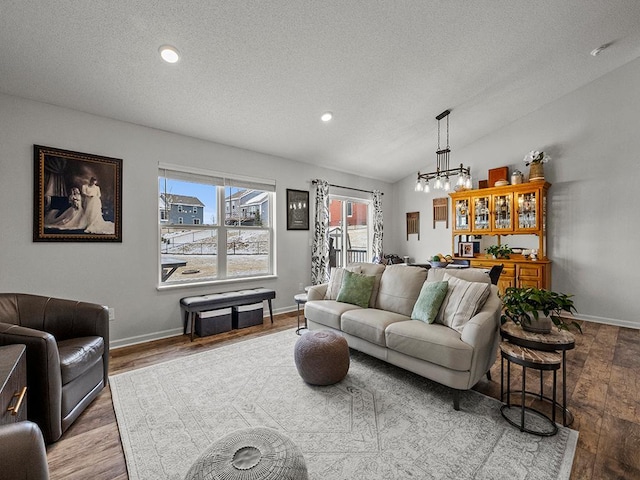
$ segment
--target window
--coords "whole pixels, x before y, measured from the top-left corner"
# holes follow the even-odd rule
[[[371,249],[372,231],[371,223],[369,219],[371,201],[363,199],[349,199],[345,197],[330,194],[329,222],[330,260],[330,267],[343,267],[356,262],[369,262],[372,257]]]
[[[267,276],[275,274],[273,262],[275,247],[274,229],[271,221],[275,197],[275,182],[212,172],[186,169],[174,166],[160,167],[159,174],[159,203],[162,211],[159,217],[160,245],[160,285],[177,285]],[[174,265],[179,266],[171,273]],[[182,208],[181,215],[176,214]]]

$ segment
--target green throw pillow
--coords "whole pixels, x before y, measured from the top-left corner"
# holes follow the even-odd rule
[[[428,323],[433,323],[437,315],[441,305],[446,296],[448,289],[448,281],[430,282],[424,282],[418,298],[415,304],[411,315],[411,319],[418,320]]]
[[[341,287],[337,297],[337,301],[347,303],[354,304],[364,308],[368,307],[375,280],[375,276],[368,276],[355,273],[345,270]]]

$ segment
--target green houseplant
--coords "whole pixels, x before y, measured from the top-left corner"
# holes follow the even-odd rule
[[[512,252],[511,248],[506,244],[502,245],[492,245],[486,249],[487,253],[495,258],[502,258],[509,259]]]
[[[560,316],[562,312],[572,313],[576,311],[571,295],[530,287],[508,287],[501,297],[503,304],[503,313],[501,317],[502,323],[511,320],[526,330],[542,333],[551,331],[552,322],[558,329],[567,330],[573,326],[582,333],[581,326],[575,321],[567,322]],[[547,317],[551,320],[544,326],[538,326],[538,320]]]

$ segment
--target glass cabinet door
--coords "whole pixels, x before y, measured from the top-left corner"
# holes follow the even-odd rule
[[[454,229],[457,231],[470,231],[470,201],[467,197],[463,199],[457,199],[455,202],[455,222]]]
[[[472,197],[472,205],[473,209],[472,216],[473,220],[472,231],[488,231],[490,228],[490,197],[488,195],[484,196]]]
[[[534,230],[538,229],[539,217],[537,210],[537,191],[531,192],[523,192],[517,194],[517,229],[522,230]]]
[[[513,229],[512,216],[512,209],[511,202],[512,196],[509,192],[508,194],[493,195],[494,219],[493,230],[502,230],[507,231]]]

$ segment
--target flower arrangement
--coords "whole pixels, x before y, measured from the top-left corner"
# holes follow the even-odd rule
[[[526,155],[523,160],[526,166],[533,164],[547,163],[552,158],[548,155],[541,151],[533,150]]]

